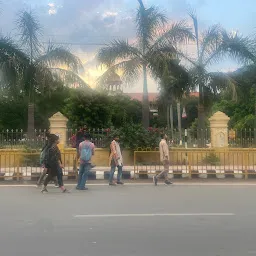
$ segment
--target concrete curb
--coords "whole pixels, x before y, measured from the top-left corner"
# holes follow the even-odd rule
[[[239,170],[226,170],[218,168],[214,169],[215,168],[202,168],[197,170],[192,170],[192,179],[195,178],[206,179],[211,178],[224,179],[228,178],[241,179],[245,178],[245,172],[242,168]],[[151,169],[148,171],[142,167],[137,169],[134,175],[134,166],[128,166],[123,168],[123,179],[127,180],[132,179],[152,179],[155,173],[159,173],[162,169],[155,170]],[[39,177],[42,170],[40,167],[25,167],[19,169],[19,177],[21,180],[34,181],[38,180]],[[110,171],[109,167],[96,167],[91,170],[89,176],[89,180],[108,180]],[[180,166],[184,168],[175,168],[171,167],[169,173],[169,178],[182,179],[189,179],[189,172],[185,166]],[[0,181],[17,180],[17,175],[13,175],[18,171],[14,168],[3,169],[2,167],[0,174]],[[74,180],[77,176],[77,172],[73,172],[73,167],[66,167],[64,174],[64,180]],[[248,178],[252,179],[256,177],[256,170],[250,169],[252,170],[248,170]],[[116,178],[116,172],[114,177]]]

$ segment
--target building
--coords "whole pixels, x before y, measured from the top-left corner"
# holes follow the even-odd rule
[[[160,93],[148,93],[148,97],[149,101],[150,111],[154,116],[158,115],[158,109],[157,102],[159,94]],[[131,99],[140,101],[141,103],[143,99],[143,93],[125,93],[125,95],[129,96]],[[190,97],[199,97],[199,92],[191,92],[190,95]]]

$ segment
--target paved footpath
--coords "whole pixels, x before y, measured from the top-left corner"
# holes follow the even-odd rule
[[[172,255],[177,256],[235,256],[256,255],[256,198],[256,184],[251,182],[229,183],[217,183],[213,181],[204,183],[190,182],[186,183],[178,182],[174,185],[169,187],[162,185],[155,187],[151,184],[128,184],[124,186],[110,187],[103,184],[91,184],[88,191],[80,192],[73,189],[73,185],[68,186],[72,190],[70,194],[63,194],[53,187],[49,187],[49,194],[41,194],[40,190],[31,185],[0,186],[0,228],[0,250],[2,256],[68,256],[72,255],[79,256],[153,256],[157,255],[162,256]]]

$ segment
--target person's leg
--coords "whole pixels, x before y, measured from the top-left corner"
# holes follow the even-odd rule
[[[48,192],[46,186],[47,188],[48,183],[53,179],[53,175],[52,177],[51,173],[49,173],[44,182],[44,186],[41,192]]]
[[[123,184],[123,182],[121,182],[122,174],[122,172],[123,166],[118,166],[117,182],[119,184]]]
[[[77,189],[81,189],[82,187],[82,179],[85,169],[85,164],[81,163],[80,165],[78,178]]]
[[[109,184],[113,185],[114,183],[113,184],[113,179],[116,167],[114,160],[111,161],[111,166],[109,180]]]
[[[86,190],[85,185],[87,181],[89,172],[91,168],[91,164],[85,164],[84,166],[84,170],[81,181],[80,188],[80,189],[84,190],[85,188]]]
[[[168,179],[169,165],[169,161],[164,161],[163,164],[164,170],[162,172],[155,176],[158,180],[159,179],[163,177],[165,180]]]
[[[164,171],[163,176],[165,181],[169,181],[168,177],[169,169],[169,161],[167,160],[168,161],[164,161]]]
[[[48,169],[44,168],[42,173],[41,173],[38,181],[37,184],[39,186],[42,184],[47,172],[47,170]]]

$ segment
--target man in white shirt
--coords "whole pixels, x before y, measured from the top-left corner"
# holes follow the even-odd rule
[[[160,161],[161,161],[164,167],[164,170],[159,174],[153,177],[153,181],[156,186],[157,186],[158,180],[159,178],[164,177],[165,183],[167,185],[169,185],[173,183],[169,181],[168,177],[170,161],[169,151],[169,147],[167,143],[167,135],[165,134],[161,134],[161,140],[159,144],[160,157]]]

